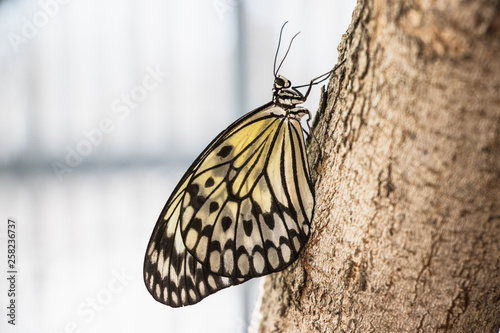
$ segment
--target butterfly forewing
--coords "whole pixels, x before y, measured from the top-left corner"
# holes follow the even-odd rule
[[[221,276],[246,278],[260,276],[283,269],[296,259],[309,234],[309,226],[314,203],[309,179],[302,135],[298,136],[292,133],[300,124],[297,119],[286,116],[286,111],[278,106],[270,105],[221,137],[223,142],[207,154],[194,172],[182,203],[183,211],[180,221],[182,234],[186,248],[199,262],[213,273]],[[294,191],[303,191],[300,195]],[[305,203],[298,202],[305,199]],[[293,142],[298,138],[299,142]]]

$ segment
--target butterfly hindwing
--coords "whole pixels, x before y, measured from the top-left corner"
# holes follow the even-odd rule
[[[248,279],[223,277],[213,274],[190,255],[185,248],[180,232],[179,217],[182,198],[185,191],[185,183],[178,191],[174,193],[162,212],[151,237],[146,254],[144,266],[144,280],[148,289],[156,300],[172,307],[178,307],[197,303],[205,297],[217,291],[232,285],[236,285]]]

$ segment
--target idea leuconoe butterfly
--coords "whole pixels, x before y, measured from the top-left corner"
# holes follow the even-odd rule
[[[279,68],[273,72],[275,76],[272,101],[254,110],[237,120],[215,138],[192,164],[172,193],[161,213],[151,236],[144,261],[144,281],[150,293],[158,301],[174,308],[194,304],[211,294],[229,286],[239,284],[249,279],[283,270],[297,259],[309,236],[315,202],[300,119],[310,114],[308,110],[297,105],[305,101],[315,80],[325,76],[314,79],[307,85],[292,88],[290,80],[278,74]],[[295,88],[309,86],[305,96]]]

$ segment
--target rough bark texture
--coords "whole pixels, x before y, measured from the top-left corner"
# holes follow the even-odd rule
[[[267,277],[263,281],[261,303],[255,311],[251,330],[264,332],[498,332],[500,323],[500,1],[422,1],[359,0],[352,22],[339,47],[340,59],[348,59],[330,83],[313,130],[320,143],[321,156],[317,157],[318,145],[312,140],[309,149],[316,178],[316,204],[312,235],[300,259],[287,270]]]

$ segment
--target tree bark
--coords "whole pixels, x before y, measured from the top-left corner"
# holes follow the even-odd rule
[[[316,203],[311,237],[298,261],[286,270],[263,278],[261,296],[253,317],[251,331],[272,332],[498,332],[500,326],[500,1],[433,1],[359,0],[350,26],[339,47],[339,59],[348,59],[329,83],[312,130],[319,144],[311,139],[309,147],[310,164],[315,175]]]

